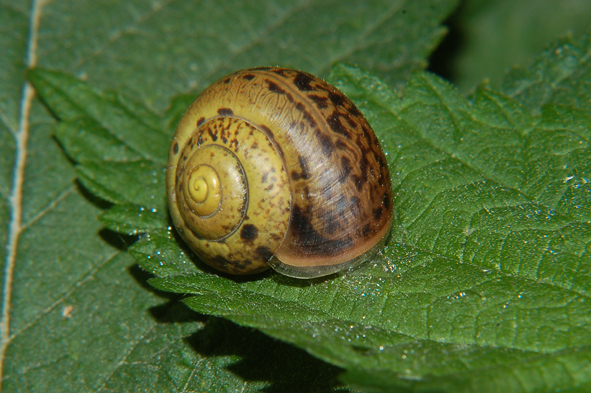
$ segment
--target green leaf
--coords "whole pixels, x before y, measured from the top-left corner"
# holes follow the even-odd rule
[[[186,251],[182,249],[178,237],[170,230],[156,229],[143,236],[140,240],[130,247],[129,251],[141,265],[143,269],[153,274],[166,275],[164,276],[195,274],[199,274],[203,273],[195,265],[190,257],[190,251]],[[130,217],[121,215],[121,220],[125,220],[123,225],[130,226]]]
[[[158,276],[149,282],[161,290],[194,295],[183,301],[197,312],[223,317],[300,346],[320,358],[349,370],[347,382],[386,392],[395,387],[417,390],[438,388],[447,391],[496,391],[496,385],[481,386],[482,372],[501,383],[505,391],[529,391],[572,388],[591,385],[581,361],[589,355],[591,260],[585,250],[591,240],[590,119],[580,109],[547,104],[540,115],[531,114],[508,96],[481,87],[469,102],[448,84],[431,75],[420,73],[411,78],[402,100],[379,79],[357,68],[341,65],[334,68],[329,78],[360,104],[383,141],[393,170],[397,215],[393,238],[379,259],[357,271],[335,278],[306,282],[269,273],[255,280],[231,280],[188,263],[190,255],[176,245],[178,241],[168,230],[151,230],[132,250],[141,266]],[[559,367],[549,378],[532,379],[532,373],[547,374]],[[114,171],[109,177],[126,177],[123,171]]]
[[[146,117],[141,115],[147,110],[143,108],[136,113],[130,112],[128,107],[110,97],[102,95],[82,82],[68,75],[57,72],[39,69],[29,71],[28,78],[58,118],[62,120],[73,120],[84,117],[99,124],[112,132],[113,137],[125,142],[131,149],[145,158],[157,161],[165,161],[166,157],[161,148],[168,143],[168,137],[158,123],[153,124],[149,123],[149,119],[154,119],[154,115]]]
[[[169,223],[163,213],[159,213],[156,209],[147,209],[141,206],[129,204],[119,204],[112,207],[100,216],[100,220],[104,223],[106,227],[116,232],[130,235],[134,235],[160,229]]]
[[[60,122],[55,131],[55,137],[62,145],[64,149],[72,160],[76,162],[89,162],[105,160],[112,161],[135,161],[142,158],[140,155],[118,139],[106,129],[90,118],[79,118],[74,120]]]
[[[130,250],[142,267],[157,276],[148,282],[160,290],[192,295],[183,302],[200,313],[226,318],[238,324],[253,327],[304,349],[323,360],[348,370],[346,381],[361,388],[378,391],[409,390],[535,392],[540,390],[571,389],[591,386],[588,368],[591,302],[591,259],[587,251],[591,236],[591,149],[591,120],[581,108],[546,103],[542,109],[527,109],[508,96],[481,86],[468,102],[449,84],[432,75],[418,72],[407,85],[402,99],[384,81],[358,68],[337,64],[329,78],[357,102],[375,128],[386,149],[392,170],[397,216],[392,239],[379,257],[357,270],[335,278],[297,280],[270,273],[248,279],[229,279],[202,266],[161,220],[158,228],[138,217],[138,208],[123,204],[107,222],[125,233],[146,233]],[[80,163],[79,173],[93,173],[103,185],[132,183],[135,177],[148,179],[148,162],[103,162]],[[116,197],[139,206],[145,184]],[[574,75],[587,65],[581,62],[571,70]],[[577,93],[580,100],[590,99],[582,90]]]
[[[6,0],[0,3],[0,186],[0,221],[2,298],[0,318],[0,380],[4,391],[259,391],[348,391],[335,378],[342,370],[314,358],[302,350],[224,320],[200,316],[146,285],[147,278],[122,251],[137,237],[141,238],[130,251],[135,255],[175,257],[181,265],[153,263],[153,271],[212,274],[198,269],[168,227],[161,183],[152,173],[165,167],[168,140],[179,117],[198,91],[219,77],[242,67],[281,64],[325,75],[337,59],[366,65],[400,87],[414,70],[426,67],[426,58],[446,31],[439,24],[455,7],[457,0],[350,1],[172,2],[131,0],[124,2],[59,1],[55,2]],[[104,224],[124,234],[141,234],[124,237],[105,229]],[[37,85],[36,93],[26,80],[26,74]],[[61,120],[58,125],[43,103]],[[190,93],[182,99],[172,100],[178,93]],[[121,184],[134,177],[133,184]]]
[[[165,169],[161,164],[146,160],[140,160],[123,163],[105,161],[101,162],[89,162],[77,167],[82,183],[89,185],[89,189],[99,187],[111,196],[108,200],[115,203],[133,203],[153,209],[157,207],[163,209],[165,196],[164,177]]]
[[[575,0],[465,0],[448,23],[451,31],[444,43],[443,48],[448,48],[452,51],[441,50],[430,66],[440,71],[463,91],[469,91],[484,80],[496,88],[501,85],[506,71],[514,67],[526,64],[557,37],[570,35],[579,36],[589,29],[589,16],[591,12],[591,2]]]
[[[591,68],[589,61],[591,54],[590,46],[591,36],[587,34],[581,40],[575,40],[571,37],[564,38],[552,44],[526,68],[516,68],[506,76],[503,82],[503,91],[517,100],[530,110],[539,110],[546,104],[551,103],[574,107],[588,112],[591,108],[591,103],[588,99]]]

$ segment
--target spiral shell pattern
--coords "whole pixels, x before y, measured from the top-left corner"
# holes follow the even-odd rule
[[[205,90],[189,108],[179,123],[170,148],[167,175],[167,187],[171,217],[181,236],[204,261],[217,269],[234,274],[247,274],[264,270],[270,265],[279,272],[296,277],[315,277],[333,273],[365,259],[382,245],[390,230],[393,215],[391,183],[385,156],[375,135],[361,113],[350,100],[334,87],[308,73],[276,67],[240,71],[222,79]]]

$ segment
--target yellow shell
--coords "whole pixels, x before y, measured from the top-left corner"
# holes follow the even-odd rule
[[[334,87],[314,76],[300,71],[274,67],[240,70],[211,85],[193,102],[180,121],[170,147],[166,178],[170,212],[178,232],[201,259],[216,269],[233,274],[251,274],[273,267],[278,272],[292,277],[309,278],[327,275],[352,266],[366,259],[383,245],[392,225],[392,194],[390,176],[384,154],[373,131],[361,113],[350,100]]]

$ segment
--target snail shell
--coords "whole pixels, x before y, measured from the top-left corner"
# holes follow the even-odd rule
[[[166,179],[170,213],[180,235],[203,261],[215,268],[233,274],[251,274],[267,269],[269,265],[282,274],[300,278],[320,277],[345,269],[366,259],[383,245],[392,225],[392,189],[387,162],[376,136],[362,114],[351,101],[333,86],[308,73],[277,67],[265,67],[239,71],[220,80],[208,88],[193,102],[180,121],[170,147]]]

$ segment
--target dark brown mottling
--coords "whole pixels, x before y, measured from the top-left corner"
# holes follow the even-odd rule
[[[346,102],[346,98],[342,93],[330,92],[329,94],[329,98],[334,105],[337,106],[341,106]]]
[[[301,91],[313,91],[316,89],[309,84],[313,81],[313,80],[312,76],[308,74],[300,72],[299,72],[293,82],[294,82],[295,86]]]
[[[209,129],[208,128],[208,133],[214,142],[217,141],[218,137],[217,132],[216,134],[213,130]]]
[[[273,252],[268,248],[263,246],[261,246],[256,249],[256,253],[258,254],[259,258],[265,261],[267,261],[273,256]]]
[[[271,92],[284,95],[286,94],[286,91],[284,90],[280,87],[275,82],[268,80],[266,80],[266,82],[268,86],[268,88]]]
[[[387,232],[392,221],[393,199],[387,161],[377,138],[361,112],[354,103],[337,89],[317,77],[304,72],[277,67],[259,67],[231,74],[204,92],[202,96],[218,100],[217,113],[221,116],[248,119],[249,110],[256,110],[268,117],[257,117],[254,126],[263,132],[284,162],[292,195],[290,225],[284,241],[277,253],[298,261],[319,260],[339,260],[339,256],[348,253],[353,255],[358,248],[360,254],[369,249]],[[257,260],[269,260],[276,251],[264,246],[255,249],[256,256],[247,261],[230,261],[224,258],[211,262],[223,271],[243,273],[252,265],[261,270]],[[238,234],[246,244],[263,235],[257,231],[257,215],[249,210],[249,217]],[[248,178],[248,186],[272,192],[276,189],[270,172],[262,172],[253,183]],[[239,146],[238,140],[224,132],[216,131],[217,138],[233,146]],[[272,238],[283,239],[284,233],[273,233]],[[256,146],[247,144],[253,153],[257,151]],[[201,116],[197,122],[200,127],[205,120]],[[218,97],[233,97],[231,102]],[[178,148],[173,146],[174,155]]]
[[[302,212],[297,204],[292,210],[292,233],[296,235],[303,244],[309,244],[314,246],[301,249],[309,254],[314,254],[319,252],[323,255],[334,255],[353,248],[354,244],[349,234],[345,234],[336,239],[324,237],[313,224],[309,212]]]
[[[240,232],[240,236],[244,241],[248,242],[252,242],[252,240],[256,239],[258,235],[258,230],[256,226],[252,224],[245,224]]]
[[[342,115],[338,112],[333,112],[327,119],[328,124],[332,130],[332,131],[341,135],[348,139],[351,137],[350,132],[350,128],[347,127],[341,123],[340,118]]]
[[[308,95],[308,97],[312,100],[319,109],[325,109],[328,107],[327,98],[325,97],[313,94]]]
[[[232,109],[228,108],[220,108],[219,107],[218,112],[220,116],[224,116],[229,117],[234,115]]]

